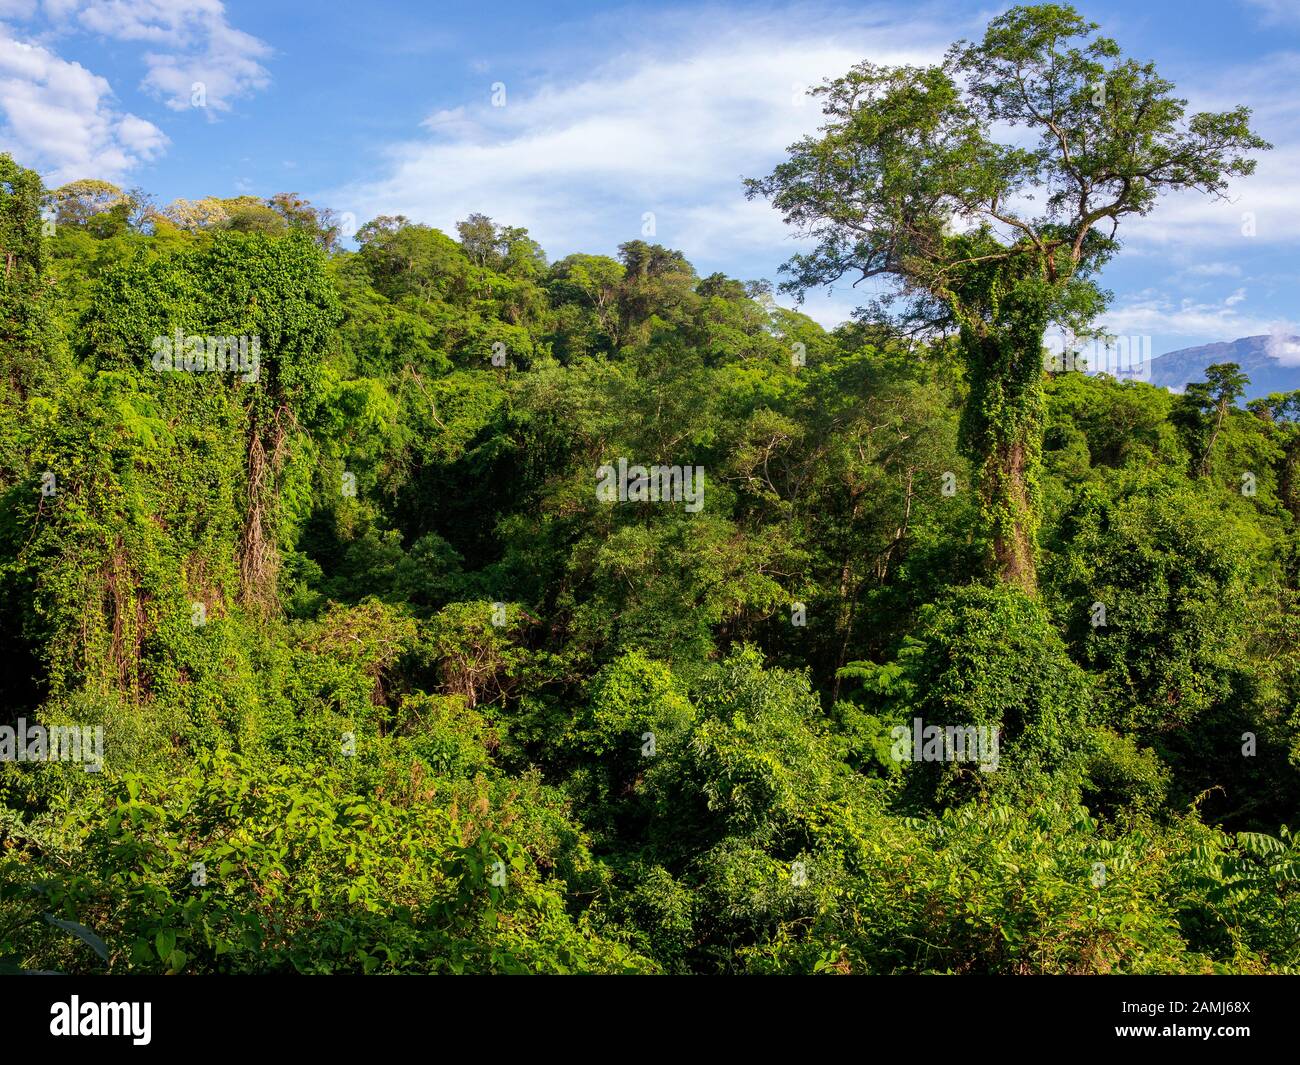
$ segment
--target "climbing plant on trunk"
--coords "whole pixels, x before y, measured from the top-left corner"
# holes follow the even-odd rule
[[[47,393],[68,369],[65,348],[53,320],[42,233],[45,222],[41,213],[44,191],[38,174],[15,163],[8,154],[0,154],[0,413],[6,415],[0,433],[0,485],[7,484],[13,475],[12,465],[22,461],[20,450],[10,445],[21,417],[17,412],[30,397]]]
[[[1249,109],[1193,114],[1151,64],[1123,57],[1118,45],[1066,5],[1019,6],[991,21],[981,42],[958,41],[938,65],[885,67],[865,62],[812,91],[822,99],[825,125],[790,148],[789,158],[766,177],[746,181],[749,196],[766,196],[815,247],[785,264],[783,288],[802,297],[809,288],[879,278],[892,282],[861,310],[916,335],[956,335],[970,386],[962,427],[963,444],[979,470],[982,505],[1000,578],[1034,590],[1044,332],[1055,324],[1075,336],[1089,336],[1110,295],[1096,284],[1097,271],[1117,252],[1120,219],[1149,213],[1164,193],[1188,189],[1223,197],[1231,179],[1254,172],[1253,152],[1271,147],[1251,130]]]

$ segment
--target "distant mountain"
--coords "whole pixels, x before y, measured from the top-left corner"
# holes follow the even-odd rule
[[[1221,363],[1236,362],[1251,380],[1245,394],[1248,400],[1276,392],[1285,392],[1300,389],[1300,337],[1287,338],[1277,335],[1259,335],[1168,352],[1151,360],[1151,383],[1182,392],[1188,382],[1204,380],[1204,371],[1208,366]],[[1284,364],[1277,355],[1283,352],[1288,353],[1288,362]]]

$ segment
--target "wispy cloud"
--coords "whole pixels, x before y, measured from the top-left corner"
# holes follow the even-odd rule
[[[1214,337],[1233,338],[1250,335],[1259,335],[1285,328],[1285,324],[1269,316],[1249,312],[1246,307],[1249,301],[1245,289],[1238,289],[1221,301],[1199,301],[1187,298],[1176,298],[1163,291],[1150,289],[1121,300],[1103,316],[1104,325],[1113,334],[1126,336],[1197,337]]]
[[[1221,111],[1244,105],[1252,109],[1252,125],[1275,148],[1257,155],[1256,173],[1235,182],[1226,199],[1215,199],[1192,191],[1166,197],[1149,217],[1133,221],[1126,231],[1129,243],[1165,247],[1245,249],[1249,243],[1271,245],[1290,244],[1300,239],[1300,97],[1293,89],[1300,66],[1300,52],[1282,51],[1262,56],[1248,66],[1227,66],[1198,71],[1195,79],[1182,81],[1179,88],[1189,99],[1189,111]]]
[[[1220,277],[1240,277],[1242,272],[1241,267],[1236,264],[1223,262],[1208,262],[1204,263],[1198,263],[1188,267],[1184,272],[1188,276],[1205,278]]]
[[[817,126],[821,114],[805,89],[867,57],[880,62],[927,62],[939,57],[954,28],[917,20],[838,25],[836,32],[808,32],[796,12],[785,18],[721,19],[714,14],[691,25],[674,24],[671,51],[663,46],[664,34],[647,31],[644,51],[627,51],[577,77],[554,76],[531,84],[513,84],[508,76],[484,74],[480,98],[452,102],[423,121],[424,134],[392,147],[381,164],[382,176],[336,191],[332,198],[361,217],[398,212],[445,229],[475,210],[527,228],[553,253],[612,248],[612,243],[641,236],[653,224],[653,239],[683,250],[694,261],[713,262],[760,253],[774,266],[793,248],[779,216],[765,204],[745,201],[740,178],[766,173],[788,145]],[[491,88],[497,79],[505,86],[504,106],[493,106]]]
[[[1258,11],[1264,22],[1271,25],[1283,24],[1300,25],[1300,5],[1296,4],[1295,0],[1244,0],[1248,6]]]
[[[206,107],[219,111],[229,110],[235,100],[268,86],[271,75],[261,63],[273,54],[270,45],[229,25],[222,0],[85,0],[60,4],[60,16],[93,33],[121,41],[143,43],[151,48],[142,57],[147,70],[141,86],[176,111],[191,108],[196,85],[200,87]]]

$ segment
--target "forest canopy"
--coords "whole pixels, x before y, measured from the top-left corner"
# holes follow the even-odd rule
[[[1266,973],[1300,968],[1300,844],[1290,830],[1300,798],[1300,392],[1241,404],[1243,374],[1227,363],[1175,394],[1140,381],[1044,369],[1043,330],[1058,319],[1085,329],[1105,302],[1094,275],[1120,249],[1113,224],[1175,187],[1217,192],[1263,148],[1244,111],[1185,117],[1171,87],[1056,4],[1015,10],[931,70],[860,67],[822,89],[829,127],[752,188],[823,241],[786,274],[797,292],[854,269],[899,277],[904,305],[826,330],[757,281],[698,273],[679,251],[641,240],[553,261],[525,229],[475,213],[447,233],[397,215],[368,220],[349,241],[338,216],[294,193],[156,204],[145,192],[90,178],[48,190],[21,162],[0,155],[0,637],[11,658],[0,684],[0,967],[82,973]],[[1020,119],[1047,126],[1043,145],[1002,150],[981,131]],[[1030,186],[1052,190],[1040,214],[1009,215],[1008,200]],[[1087,111],[1097,76],[1110,77],[1105,117]],[[1017,63],[1047,79],[1011,95]]]

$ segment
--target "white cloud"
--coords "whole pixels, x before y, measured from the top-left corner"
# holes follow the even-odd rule
[[[1283,365],[1288,366],[1300,365],[1300,337],[1296,326],[1290,323],[1275,323],[1269,331],[1268,354],[1280,360]]]
[[[156,126],[134,115],[119,113],[112,105],[112,92],[108,82],[75,62],[66,61],[40,45],[19,41],[0,25],[0,132],[6,145],[21,162],[38,167],[51,185],[86,176],[116,179],[134,167],[155,157],[168,141]]]
[[[199,18],[224,20],[223,4],[218,0],[90,0],[77,5],[63,4],[64,13],[75,11],[77,20],[89,30],[120,40],[134,40],[174,44],[187,44],[192,23]]]
[[[173,109],[189,109],[195,82],[203,83],[206,107],[216,111],[229,110],[232,101],[265,86],[270,78],[260,62],[271,54],[269,45],[228,25],[222,0],[46,0],[38,7],[34,0],[0,0],[0,18],[23,21],[27,33],[22,38],[0,23],[0,131],[7,149],[22,161],[39,169],[49,185],[88,176],[118,181],[131,170],[159,156],[169,141],[154,123],[116,108],[110,82],[76,62],[60,58],[47,41],[58,33],[81,32],[146,46],[143,88]],[[36,38],[36,16],[43,15],[55,31]]]
[[[142,56],[147,70],[141,86],[174,110],[190,109],[196,83],[202,86],[206,107],[219,111],[229,111],[233,101],[268,86],[271,77],[262,62],[273,54],[270,45],[229,25],[222,0],[64,0],[53,9],[47,0],[46,9],[59,21],[111,39],[144,44],[151,49]]]
[[[1294,90],[1300,53],[1283,51],[1261,57],[1247,67],[1220,67],[1209,71],[1198,69],[1196,77],[1183,79],[1178,88],[1189,99],[1189,111],[1224,111],[1243,105],[1252,108],[1252,128],[1275,146],[1273,150],[1254,154],[1257,164],[1254,175],[1234,181],[1226,201],[1190,191],[1164,197],[1151,216],[1131,221],[1124,232],[1133,242],[1166,248],[1174,246],[1248,250],[1250,243],[1276,245],[1300,241],[1300,97]]]
[[[554,77],[534,85],[514,84],[507,75],[484,76],[481,95],[430,115],[422,124],[428,135],[393,146],[378,166],[383,175],[328,194],[332,201],[362,217],[399,213],[446,230],[475,210],[528,229],[556,257],[576,250],[612,252],[617,242],[642,237],[643,215],[654,214],[653,240],[681,250],[693,261],[707,266],[741,256],[769,274],[793,249],[789,232],[769,205],[745,201],[741,177],[765,175],[793,141],[818,126],[818,103],[803,98],[802,87],[842,73],[866,56],[877,62],[930,62],[940,57],[954,26],[840,23],[833,32],[809,32],[799,17],[731,20],[732,30],[720,33],[716,13],[707,23],[673,23],[673,32],[646,31],[642,49],[621,55],[577,77]],[[506,106],[493,108],[490,101],[492,80],[506,82]]]
[[[1240,289],[1220,302],[1195,301],[1189,298],[1176,299],[1163,292],[1148,290],[1130,297],[1108,311],[1102,318],[1103,325],[1115,335],[1134,336],[1211,337],[1234,338],[1269,333],[1277,324],[1274,319],[1242,313],[1238,308],[1245,298],[1245,290]]]
[[[131,114],[125,114],[116,126],[119,139],[124,147],[145,159],[151,158],[163,149],[168,140],[158,128],[151,123]]]
[[[1223,262],[1196,263],[1183,271],[1190,276],[1211,278],[1216,277],[1240,277],[1242,272],[1241,267],[1235,264]]]
[[[1236,181],[1229,199],[1221,200],[1190,192],[1171,195],[1161,202],[1151,216],[1131,221],[1125,234],[1127,243],[1165,248],[1174,247],[1248,251],[1250,243],[1265,245],[1291,244],[1300,239],[1300,146],[1279,143],[1278,148],[1260,157],[1255,175]]]

